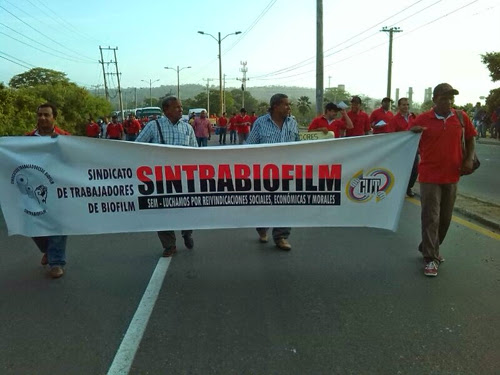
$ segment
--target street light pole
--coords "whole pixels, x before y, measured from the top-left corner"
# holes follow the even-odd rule
[[[220,97],[220,114],[221,114],[226,110],[222,107],[224,106],[223,95],[222,74],[222,69],[221,48],[221,42],[226,38],[231,35],[236,35],[241,34],[241,31],[237,31],[226,35],[222,38],[221,39],[221,34],[222,33],[218,32],[218,38],[216,38],[211,34],[202,31],[198,31],[198,33],[203,35],[207,35],[213,38],[218,44],[218,48],[219,56],[218,54],[219,62],[219,73],[220,91],[219,89]]]
[[[164,67],[165,69],[169,69],[173,70],[177,72],[177,97],[180,101],[180,79],[179,72],[185,69],[191,68],[191,66],[190,66],[179,68],[179,67],[177,64],[177,68],[168,67]]]
[[[152,79],[149,79],[150,93],[150,106],[152,106],[152,83],[154,83],[160,81],[160,79],[156,79],[155,81],[152,81]],[[143,82],[149,83],[147,82],[149,81],[144,80],[140,80]]]

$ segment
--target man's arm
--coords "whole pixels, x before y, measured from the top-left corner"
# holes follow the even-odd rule
[[[355,127],[354,126],[351,119],[350,118],[347,114],[347,112],[345,109],[341,111],[342,116],[345,122],[346,126],[347,129],[351,129]]]

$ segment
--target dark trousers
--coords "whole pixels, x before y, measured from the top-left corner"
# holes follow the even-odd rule
[[[219,144],[226,144],[226,136],[227,130],[228,129],[220,127],[218,131],[219,131]]]
[[[291,228],[289,227],[286,227],[282,228],[273,228],[272,232],[272,236],[275,243],[281,238],[283,238],[287,239],[289,236],[291,232]],[[259,234],[265,232],[267,232],[269,228],[256,228],[256,229]]]
[[[174,231],[158,231],[157,233],[160,240],[164,249],[170,249],[176,246],[176,236]],[[193,232],[192,230],[184,230],[180,232],[182,236],[191,236]]]
[[[444,240],[450,225],[457,191],[457,184],[442,184],[420,183],[421,207],[421,227],[422,241],[419,246],[420,249],[426,262],[435,261],[439,262],[439,255],[440,246]]]
[[[413,188],[418,176],[418,171],[419,157],[418,152],[414,160],[414,164],[413,164],[411,173],[407,189],[409,190],[409,189]]]

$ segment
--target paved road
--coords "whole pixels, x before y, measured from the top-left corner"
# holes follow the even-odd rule
[[[500,206],[500,193],[498,189],[500,185],[500,173],[497,172],[500,165],[500,148],[498,145],[486,144],[477,144],[476,149],[481,165],[479,169],[472,175],[462,177],[459,184],[459,193],[469,196],[475,197],[485,201],[494,203]]]
[[[182,248],[172,260],[146,331],[129,374],[274,374],[467,374],[494,375],[500,367],[500,298],[500,249],[499,240],[457,223],[453,223],[442,253],[447,258],[437,278],[424,278],[416,246],[419,236],[419,207],[408,199],[403,210],[400,228],[396,233],[362,228],[335,228],[293,229],[291,239],[294,249],[289,253],[278,251],[270,244],[259,244],[254,229],[195,231],[196,248],[191,252]],[[40,256],[29,239],[17,236],[7,238],[4,221],[0,219],[0,338],[0,373],[4,375],[25,374],[76,375],[103,374],[107,372],[158,261],[160,246],[154,233],[87,236],[74,236],[69,239],[67,275],[57,280],[49,280],[39,262]]]

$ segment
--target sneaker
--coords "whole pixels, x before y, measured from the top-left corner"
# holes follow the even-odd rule
[[[263,243],[267,243],[268,242],[268,238],[267,233],[263,231],[264,232],[259,232],[259,242]]]
[[[414,197],[415,195],[415,194],[412,189],[413,188],[408,188],[406,194],[409,197]]]
[[[285,251],[289,251],[291,250],[291,246],[289,242],[284,238],[279,238],[276,242],[276,246],[280,249]]]
[[[424,269],[424,275],[429,276],[437,276],[438,272],[438,264],[434,261],[430,261],[432,262],[427,263]]]
[[[52,266],[50,270],[50,275],[53,279],[62,277],[64,273],[64,271],[62,267],[60,266]]]
[[[193,249],[194,245],[194,241],[192,237],[192,235],[185,235],[187,236],[183,236],[184,240],[184,243],[187,249]]]
[[[164,249],[162,256],[163,257],[170,257],[174,255],[177,251],[175,246],[173,246],[167,249]]]
[[[42,257],[40,262],[42,266],[43,265],[44,266],[48,264],[48,258],[46,253],[44,253]]]

